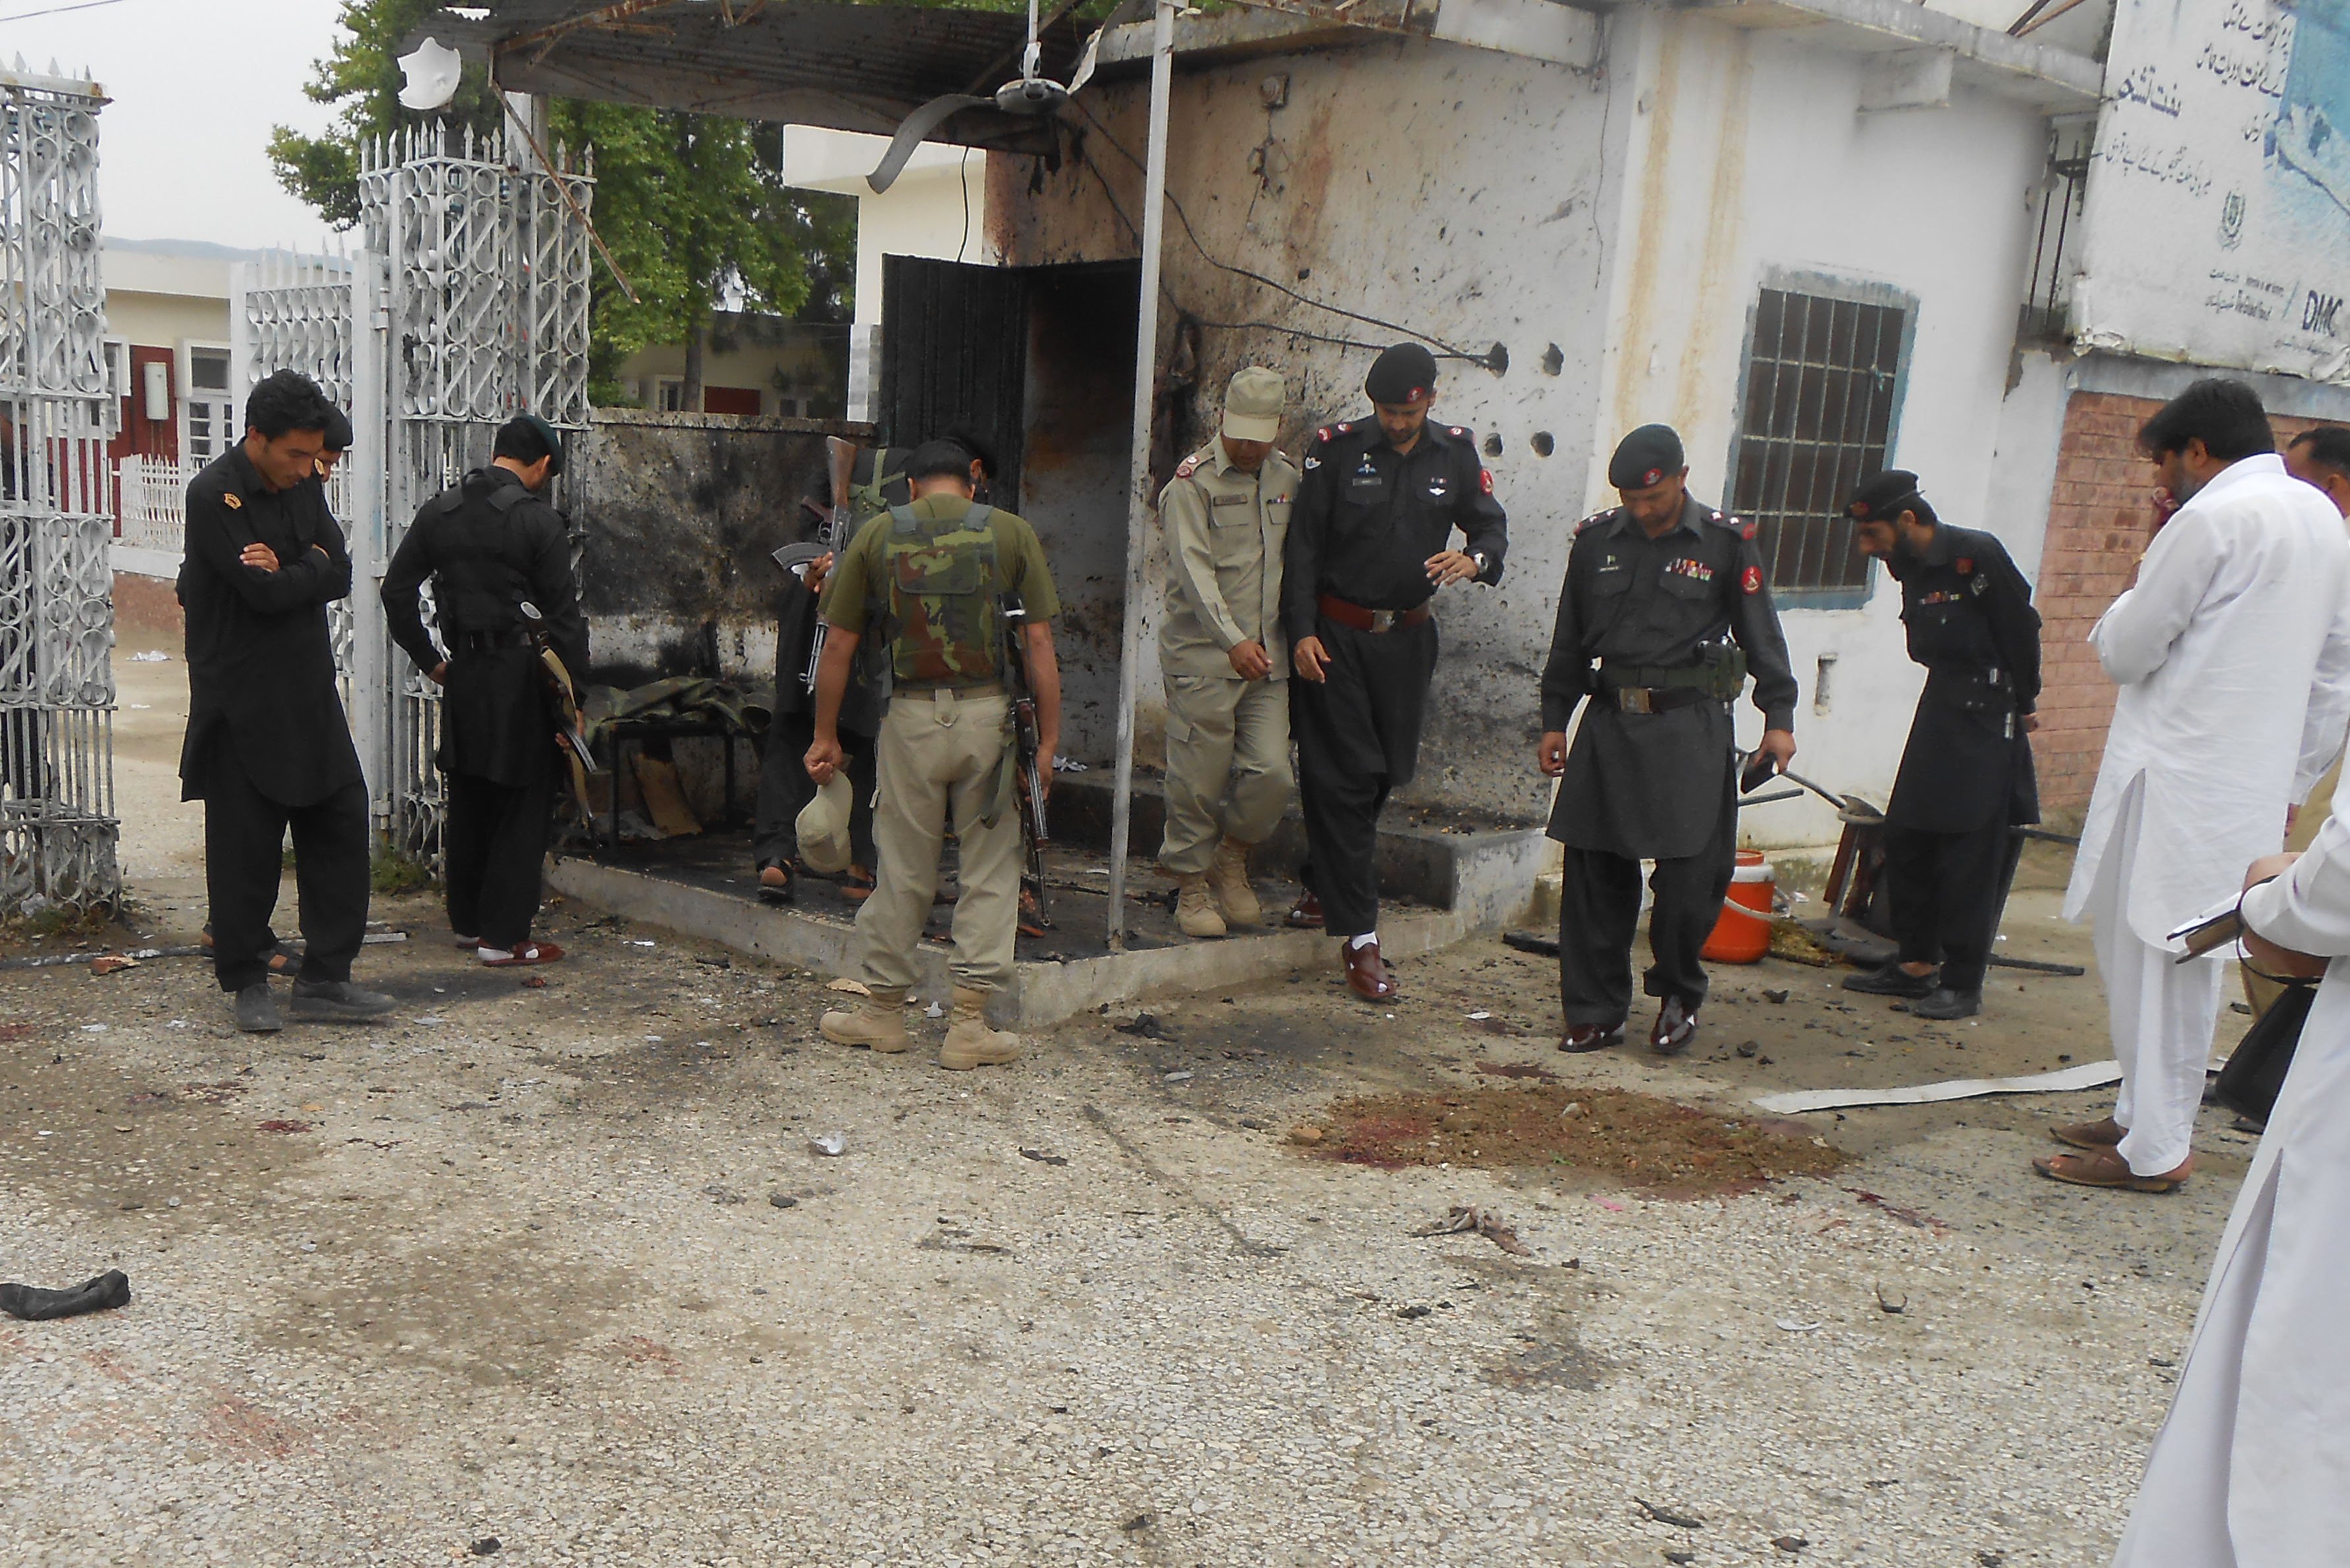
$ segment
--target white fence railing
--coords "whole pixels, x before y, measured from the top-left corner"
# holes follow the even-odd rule
[[[118,461],[116,477],[121,524],[119,541],[123,546],[161,552],[176,558],[184,553],[185,487],[204,465],[192,460],[134,455]]]

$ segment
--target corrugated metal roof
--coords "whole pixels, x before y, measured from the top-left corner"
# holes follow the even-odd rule
[[[832,4],[811,0],[489,0],[489,4],[441,9],[416,29],[410,44],[428,35],[492,66],[504,89],[889,134],[910,109],[937,96],[975,90],[985,94],[1016,75],[1026,36],[1025,16],[928,7]],[[933,134],[933,140],[982,147],[1041,149],[1048,144],[1039,121],[984,109],[960,112]],[[1066,83],[1083,43],[1077,29],[1065,18],[1045,32],[1041,73]]]

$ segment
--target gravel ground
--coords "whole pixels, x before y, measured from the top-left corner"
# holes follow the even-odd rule
[[[1760,1090],[2035,1069],[2104,1054],[2095,981],[2028,980],[1974,1028],[1927,1027],[1829,991],[1833,976],[1775,962],[1723,975],[1700,1050],[1679,1062],[1557,1056],[1548,966],[1480,940],[1405,967],[1400,1005],[1367,1009],[1322,975],[1152,1009],[1172,1037],[1148,1040],[1092,1017],[1038,1038],[1019,1067],[967,1075],[829,1047],[814,1034],[823,983],[563,908],[550,933],[575,951],[537,990],[459,961],[429,899],[379,904],[414,940],[368,950],[361,973],[402,999],[388,1024],[237,1036],[204,972],[182,960],[98,978],[82,967],[0,973],[0,1276],[57,1285],[121,1266],[135,1299],[118,1314],[0,1328],[0,1563],[410,1563],[479,1554],[524,1563],[1583,1563],[2095,1564],[2116,1537],[2249,1144],[2207,1117],[2202,1173],[2174,1198],[2084,1194],[2030,1176],[2046,1120],[2102,1113],[2093,1095],[1823,1116],[1816,1129],[1857,1163],[1739,1197],[1674,1202],[1560,1172],[1347,1167],[1304,1155],[1284,1135],[1346,1093],[1499,1081],[1476,1066],[1540,1062],[1565,1076],[1731,1109]],[[2051,920],[2048,867],[2012,909],[2012,950],[2061,956],[2086,944]],[[1533,1251],[1514,1258],[1481,1236],[1411,1237],[1457,1203],[1494,1210]],[[164,937],[193,929],[192,893],[158,858],[141,917]],[[837,1130],[848,1152],[824,1158],[808,1138]]]

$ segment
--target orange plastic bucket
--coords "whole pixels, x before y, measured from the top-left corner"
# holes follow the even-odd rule
[[[1700,955],[1710,961],[1747,964],[1758,961],[1769,950],[1776,881],[1772,868],[1760,851],[1740,849],[1726,903]]]

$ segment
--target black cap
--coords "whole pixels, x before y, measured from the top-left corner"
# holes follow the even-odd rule
[[[1375,361],[1365,380],[1365,392],[1374,403],[1396,405],[1416,401],[1432,392],[1438,374],[1434,354],[1417,343],[1400,343],[1384,349]]]
[[[1846,505],[1846,514],[1858,522],[1896,522],[1904,510],[1914,510],[1922,504],[1917,474],[1908,471],[1888,469],[1865,481]]]
[[[500,427],[494,447],[494,454],[529,465],[544,455],[549,462],[547,475],[551,478],[564,472],[566,453],[562,438],[550,423],[535,413],[525,413],[512,418]]]
[[[329,410],[330,416],[323,431],[323,451],[330,452],[348,452],[353,444],[354,431],[347,416],[340,410]]]
[[[949,439],[933,439],[917,446],[907,460],[904,473],[909,482],[951,475],[969,482],[972,463],[976,460],[975,455],[960,441]]]
[[[1610,460],[1607,472],[1608,483],[1620,490],[1637,490],[1649,488],[1683,471],[1686,465],[1680,437],[1671,427],[1660,423],[1640,426],[1622,439]]]

